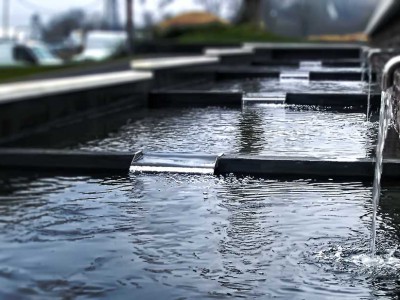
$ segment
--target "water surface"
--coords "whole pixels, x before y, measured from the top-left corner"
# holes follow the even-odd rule
[[[190,88],[197,89],[203,89],[213,91],[236,91],[243,92],[246,94],[252,94],[256,93],[258,94],[281,93],[342,93],[346,94],[351,93],[368,93],[368,83],[359,81],[282,81],[278,79],[257,78],[251,79],[225,80],[209,83],[205,83],[201,85],[196,85]]]
[[[98,179],[87,177],[40,177],[8,174],[0,177],[0,239],[2,247],[0,254],[0,297],[6,299],[94,298],[99,299],[220,299],[239,297],[267,299],[274,297],[285,299],[395,299],[400,284],[393,270],[367,270],[352,262],[354,257],[369,251],[369,232],[371,208],[371,188],[360,182],[316,182],[311,180],[283,181],[228,177],[173,175],[136,175]],[[397,247],[399,243],[399,217],[398,189],[384,190],[385,195],[378,216],[378,252]]]
[[[78,149],[95,150],[132,151],[143,150],[153,152],[182,152],[216,154],[221,153],[250,155],[301,156],[337,159],[369,158],[374,151],[377,131],[377,123],[365,121],[365,113],[346,111],[335,111],[310,107],[270,105],[257,105],[242,109],[210,108],[149,110],[105,138],[96,139],[79,145]]]

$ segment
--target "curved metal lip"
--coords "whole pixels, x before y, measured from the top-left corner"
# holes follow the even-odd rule
[[[371,48],[373,49],[369,49],[367,53],[367,59],[369,64],[371,65],[372,63],[372,59],[379,54],[380,54],[384,51],[382,49],[376,48]]]
[[[396,56],[394,57],[388,61],[384,67],[382,77],[382,90],[385,91],[394,85],[394,74],[397,69],[400,69],[400,56]]]
[[[371,48],[367,50],[367,58],[369,63],[371,64],[374,57],[380,54],[388,54],[399,53],[400,55],[400,49],[392,48]]]

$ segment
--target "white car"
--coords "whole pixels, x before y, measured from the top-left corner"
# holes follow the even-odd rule
[[[21,65],[27,65],[25,64],[44,66],[52,66],[64,64],[62,60],[56,57],[50,52],[45,44],[39,42],[35,42],[17,43],[15,41],[8,39],[0,40],[0,65],[6,66]]]
[[[127,38],[127,34],[124,32],[93,31],[87,33],[84,44],[84,51],[74,59],[77,61],[82,61],[86,60],[99,61],[109,58],[113,55],[126,44]]]

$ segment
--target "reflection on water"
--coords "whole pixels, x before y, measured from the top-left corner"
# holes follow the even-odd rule
[[[259,142],[265,134],[263,123],[263,115],[260,110],[252,109],[247,109],[239,116],[238,127],[238,135],[237,137],[239,145],[239,154],[246,154],[253,153],[257,154],[262,152],[263,146]]]
[[[319,182],[304,180],[286,182],[262,179],[164,174],[106,178],[26,177],[22,175],[11,175],[0,177],[0,240],[2,244],[0,255],[0,297],[4,299],[27,298],[66,298],[133,299],[194,299],[244,297],[296,299],[354,299],[391,296],[395,300],[395,291],[399,291],[398,277],[372,276],[354,263],[346,263],[348,257],[368,252],[371,207],[370,200],[371,188],[361,183]],[[379,252],[399,245],[399,227],[398,206],[396,200],[399,193],[397,188],[386,188],[378,221]],[[342,261],[335,259],[340,248]]]
[[[98,150],[135,151],[140,150],[151,152],[186,152],[215,154],[224,153],[262,155],[292,156],[300,156],[349,159],[370,157],[374,150],[377,123],[367,122],[364,114],[350,111],[340,112],[308,107],[273,105],[258,105],[250,107],[246,107],[243,111],[223,108],[149,110],[141,117],[120,128],[118,132],[111,134],[107,137],[79,145],[79,149]]]

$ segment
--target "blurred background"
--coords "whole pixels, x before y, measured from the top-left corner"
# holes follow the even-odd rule
[[[156,48],[167,43],[183,44],[204,43],[238,43],[246,41],[283,42],[331,41],[336,42],[345,41],[366,42],[364,30],[379,1],[375,0],[229,0],[222,1],[214,0],[71,0],[65,1],[43,0],[0,0],[1,14],[0,45],[0,65],[22,65],[59,66],[63,64],[103,60],[126,56],[126,42],[129,36],[131,49],[138,55],[154,52]]]

